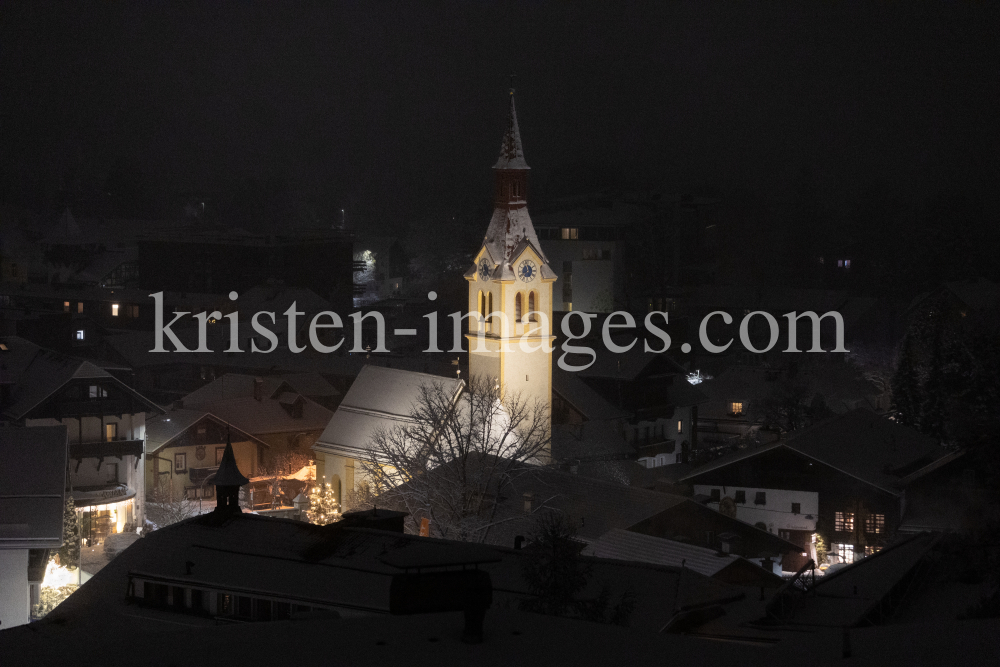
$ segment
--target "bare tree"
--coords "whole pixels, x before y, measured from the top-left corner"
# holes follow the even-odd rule
[[[413,521],[429,520],[430,535],[444,538],[478,542],[485,541],[490,527],[498,522],[498,509],[515,478],[528,472],[534,463],[545,463],[551,436],[549,408],[543,401],[528,402],[515,392],[503,392],[493,378],[473,377],[457,396],[444,383],[425,385],[411,411],[410,420],[392,428],[381,429],[374,434],[366,458],[359,463],[364,475],[354,502],[367,500],[385,507],[396,506],[409,512]]]
[[[154,488],[147,498],[146,509],[146,514],[149,520],[159,528],[161,528],[194,516],[198,514],[198,507],[197,503],[192,502],[183,497],[176,497],[168,480],[161,480]]]

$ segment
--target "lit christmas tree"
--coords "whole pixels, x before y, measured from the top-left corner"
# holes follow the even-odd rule
[[[330,483],[318,483],[311,489],[309,508],[307,512],[307,517],[310,523],[318,525],[326,525],[340,520],[340,514],[334,491]]]
[[[64,510],[63,529],[63,546],[58,550],[59,564],[67,568],[73,569],[79,566],[80,558],[80,525],[73,498],[67,494]]]

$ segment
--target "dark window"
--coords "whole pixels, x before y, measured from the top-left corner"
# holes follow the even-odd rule
[[[766,505],[767,501],[766,500],[766,492],[760,491],[755,493],[755,498],[754,505]]]
[[[252,618],[253,599],[246,596],[236,596],[236,616],[243,618]]]
[[[714,531],[705,531],[706,540],[706,544],[710,546],[714,544],[715,538]]]
[[[273,620],[285,620],[290,618],[291,608],[290,604],[286,602],[273,602]]]
[[[801,503],[792,503],[791,506],[791,510],[793,514],[800,514],[801,509],[800,504]]]
[[[161,584],[156,584],[149,582],[144,582],[143,587],[143,591],[144,603],[152,605],[165,606],[167,603],[168,586]]]
[[[746,494],[745,490],[737,490],[734,494],[734,499],[736,503],[746,503]]]
[[[255,621],[272,621],[272,602],[267,600],[254,599],[254,612],[253,617]]]
[[[721,490],[716,488],[717,489],[711,489],[710,494],[712,502],[719,502],[721,498]]]
[[[179,609],[183,609],[185,606],[185,590],[181,587],[173,586],[172,589],[172,607]]]
[[[231,615],[233,612],[233,596],[225,593],[217,593],[217,613],[221,616]]]
[[[193,611],[198,612],[204,611],[205,606],[203,590],[198,589],[191,589],[191,603],[190,607]]]
[[[225,449],[224,447],[217,447],[215,451],[216,455],[215,460],[215,465],[220,465],[222,460]]]

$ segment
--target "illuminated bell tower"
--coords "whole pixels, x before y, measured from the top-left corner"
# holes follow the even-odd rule
[[[470,374],[474,377],[489,377],[498,382],[504,394],[516,392],[531,405],[538,399],[551,410],[552,285],[556,278],[541,248],[527,209],[527,179],[529,168],[524,158],[514,103],[514,90],[511,88],[508,120],[499,159],[494,166],[494,211],[482,246],[475,259],[475,265],[464,275],[469,283],[468,313],[482,313],[483,321],[471,319],[467,336],[470,353]]]

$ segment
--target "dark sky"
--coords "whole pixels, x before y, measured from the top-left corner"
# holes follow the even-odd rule
[[[526,154],[537,187],[555,192],[561,174],[607,173],[607,179],[679,190],[704,187],[783,194],[803,168],[811,170],[828,202],[846,201],[874,180],[914,196],[949,183],[996,184],[998,55],[996,4],[849,3],[830,8],[827,3],[648,3],[642,10],[611,3],[213,2],[39,4],[3,2],[0,38],[0,165],[5,175],[73,172],[98,183],[111,168],[142,170],[165,189],[221,190],[244,178],[284,178],[325,216],[342,207],[365,225],[388,224],[485,202],[503,127],[509,73],[513,71]]]

